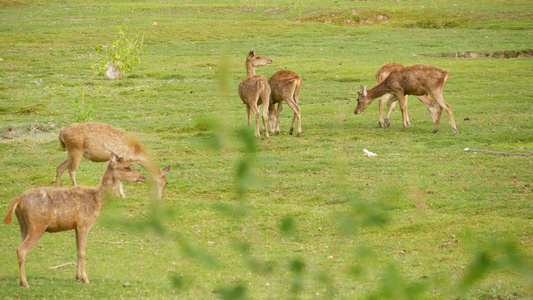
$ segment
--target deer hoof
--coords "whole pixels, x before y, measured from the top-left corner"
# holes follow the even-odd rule
[[[434,129],[433,132],[433,133],[437,133],[438,131],[438,129]],[[453,133],[452,135],[454,135]]]
[[[385,123],[384,123],[386,127],[390,127],[390,123],[389,119],[385,119]]]
[[[29,288],[29,287],[28,283],[24,281],[20,281],[19,283],[21,287],[25,288]]]

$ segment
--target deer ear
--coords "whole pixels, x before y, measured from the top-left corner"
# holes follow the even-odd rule
[[[365,87],[364,85],[363,94],[366,98],[367,94],[366,85]]]
[[[116,154],[112,152],[111,155],[110,160],[110,164],[114,166],[119,159],[119,158]]]
[[[161,176],[163,176],[167,174],[170,170],[171,165],[169,164],[168,166],[164,168],[161,172]]]
[[[252,48],[249,53],[249,56],[254,56],[255,54],[254,49]]]

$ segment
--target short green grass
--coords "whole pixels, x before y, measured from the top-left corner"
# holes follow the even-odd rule
[[[359,299],[369,298],[476,299],[526,299],[532,297],[533,214],[532,210],[533,158],[529,156],[501,156],[461,151],[465,148],[513,153],[533,153],[531,58],[457,58],[440,55],[466,52],[517,51],[533,49],[532,1],[348,1],[254,0],[192,1],[12,1],[0,1],[0,170],[0,211],[6,212],[13,197],[32,187],[54,186],[55,168],[67,157],[56,142],[59,129],[72,123],[90,107],[92,121],[107,123],[134,133],[148,147],[159,165],[173,164],[163,202],[150,201],[147,185],[126,185],[127,199],[112,199],[89,235],[88,268],[90,286],[74,281],[75,267],[48,268],[76,260],[74,232],[45,234],[28,256],[26,268],[30,289],[19,288],[16,249],[21,241],[17,222],[0,226],[0,297],[5,298],[133,298],[225,299],[320,298]],[[382,64],[395,61],[404,64],[428,63],[450,72],[443,96],[452,106],[459,131],[453,138],[446,114],[436,135],[424,105],[412,97],[409,108],[412,125],[402,132],[400,112],[393,112],[390,129],[377,126],[377,104],[371,105],[363,115],[353,115],[359,85],[374,86],[374,73]],[[303,137],[287,135],[293,112],[286,105],[282,117],[282,134],[267,140],[249,138],[245,108],[236,94],[237,85],[245,76],[244,60],[251,47],[275,62],[256,71],[266,77],[283,68],[298,72],[304,80],[301,96]],[[101,59],[97,48],[111,44],[121,24],[126,24],[131,35],[144,36],[145,52],[140,65],[118,82],[106,81],[90,68]],[[83,161],[77,173],[79,184],[96,186],[105,165]],[[380,155],[372,159],[362,155],[365,148]],[[70,186],[66,173],[62,182]],[[84,107],[75,110],[82,98]]]

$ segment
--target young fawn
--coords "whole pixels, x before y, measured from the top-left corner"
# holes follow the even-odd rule
[[[398,98],[394,96],[390,97],[391,95],[387,93],[379,98],[379,113],[378,122],[379,126],[383,128],[391,126],[389,121],[390,115],[397,102]],[[434,124],[441,113],[442,109],[430,96],[426,95],[420,96],[415,96],[426,106],[433,121]],[[394,70],[403,68],[403,65],[396,63],[389,63],[384,65],[376,72],[375,77],[378,84],[385,80],[390,74]],[[370,103],[364,103],[362,102],[360,106],[358,106],[354,112],[355,114],[359,114],[363,112]],[[384,105],[387,101],[387,109],[384,119],[383,114]],[[410,125],[409,117],[407,114],[407,124]],[[407,95],[406,100],[407,102]]]
[[[268,116],[268,112],[271,89],[265,77],[255,74],[255,68],[261,66],[270,65],[273,60],[255,54],[254,50],[252,49],[246,59],[247,77],[239,83],[238,91],[240,98],[246,106],[248,118],[248,126],[251,126],[251,113],[254,113],[256,122],[255,127],[255,136],[260,137],[259,122],[260,114],[259,105],[264,104],[262,118],[264,137],[269,138],[266,122]]]
[[[289,134],[293,134],[295,120],[297,119],[298,122],[297,127],[297,132],[296,136],[300,136],[302,131],[301,128],[301,111],[298,104],[300,91],[302,83],[302,78],[296,72],[285,70],[281,70],[272,75],[268,82],[271,88],[269,112],[269,119],[271,131],[277,135],[280,133],[279,122],[280,113],[283,111],[282,104],[284,100],[294,112]],[[278,105],[276,111],[275,107],[276,102]]]
[[[62,174],[68,169],[71,180],[73,186],[77,186],[76,177],[76,171],[83,157],[94,162],[105,162],[110,159],[111,153],[101,145],[105,143],[120,153],[123,157],[125,161],[131,164],[139,164],[149,172],[153,184],[156,190],[158,198],[162,198],[165,187],[167,183],[166,175],[170,170],[170,164],[161,171],[157,166],[135,137],[124,131],[102,123],[81,123],[62,128],[59,135],[59,139],[62,149],[68,151],[66,160],[57,167],[56,176],[56,187],[60,187],[60,182]],[[121,197],[125,197],[122,185],[123,184],[119,183],[119,190]]]
[[[141,183],[145,181],[145,177],[137,171],[131,168],[129,164],[112,150],[106,147],[112,154],[106,169],[98,186],[94,188],[84,187],[60,188],[40,188],[27,191],[14,198],[13,202],[4,219],[6,225],[12,221],[12,214],[15,213],[18,219],[23,240],[17,251],[18,260],[20,269],[20,286],[29,287],[25,272],[25,256],[45,232],[56,232],[70,230],[75,230],[76,238],[78,262],[76,279],[89,283],[85,263],[87,236],[90,229],[94,224],[103,206],[106,195],[116,193],[120,181]]]
[[[434,133],[438,132],[440,121],[442,114],[442,109],[447,111],[452,128],[452,135],[456,135],[457,129],[451,107],[444,99],[442,95],[443,87],[447,80],[449,75],[446,71],[430,65],[420,64],[419,65],[405,66],[392,71],[384,80],[370,90],[366,90],[366,87],[361,86],[358,92],[358,104],[356,111],[366,108],[373,100],[386,94],[392,94],[398,99],[402,113],[403,125],[402,130],[406,130],[408,117],[407,104],[406,95],[412,95],[419,96],[428,95],[441,109],[434,123],[435,124]]]

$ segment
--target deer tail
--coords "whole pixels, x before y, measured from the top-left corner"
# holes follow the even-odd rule
[[[12,221],[12,216],[14,212],[17,207],[21,202],[22,198],[22,194],[21,196],[16,197],[13,201],[11,206],[6,215],[3,221],[4,224],[10,224]]]
[[[443,71],[443,81],[445,84],[449,76],[449,73],[445,71]]]
[[[293,98],[298,105],[298,103],[300,91],[302,84],[302,80],[298,78],[295,82],[295,87],[294,91]]]
[[[67,148],[62,135],[62,131],[60,131],[59,138],[59,142],[61,147],[64,152],[65,150],[66,152]]]

